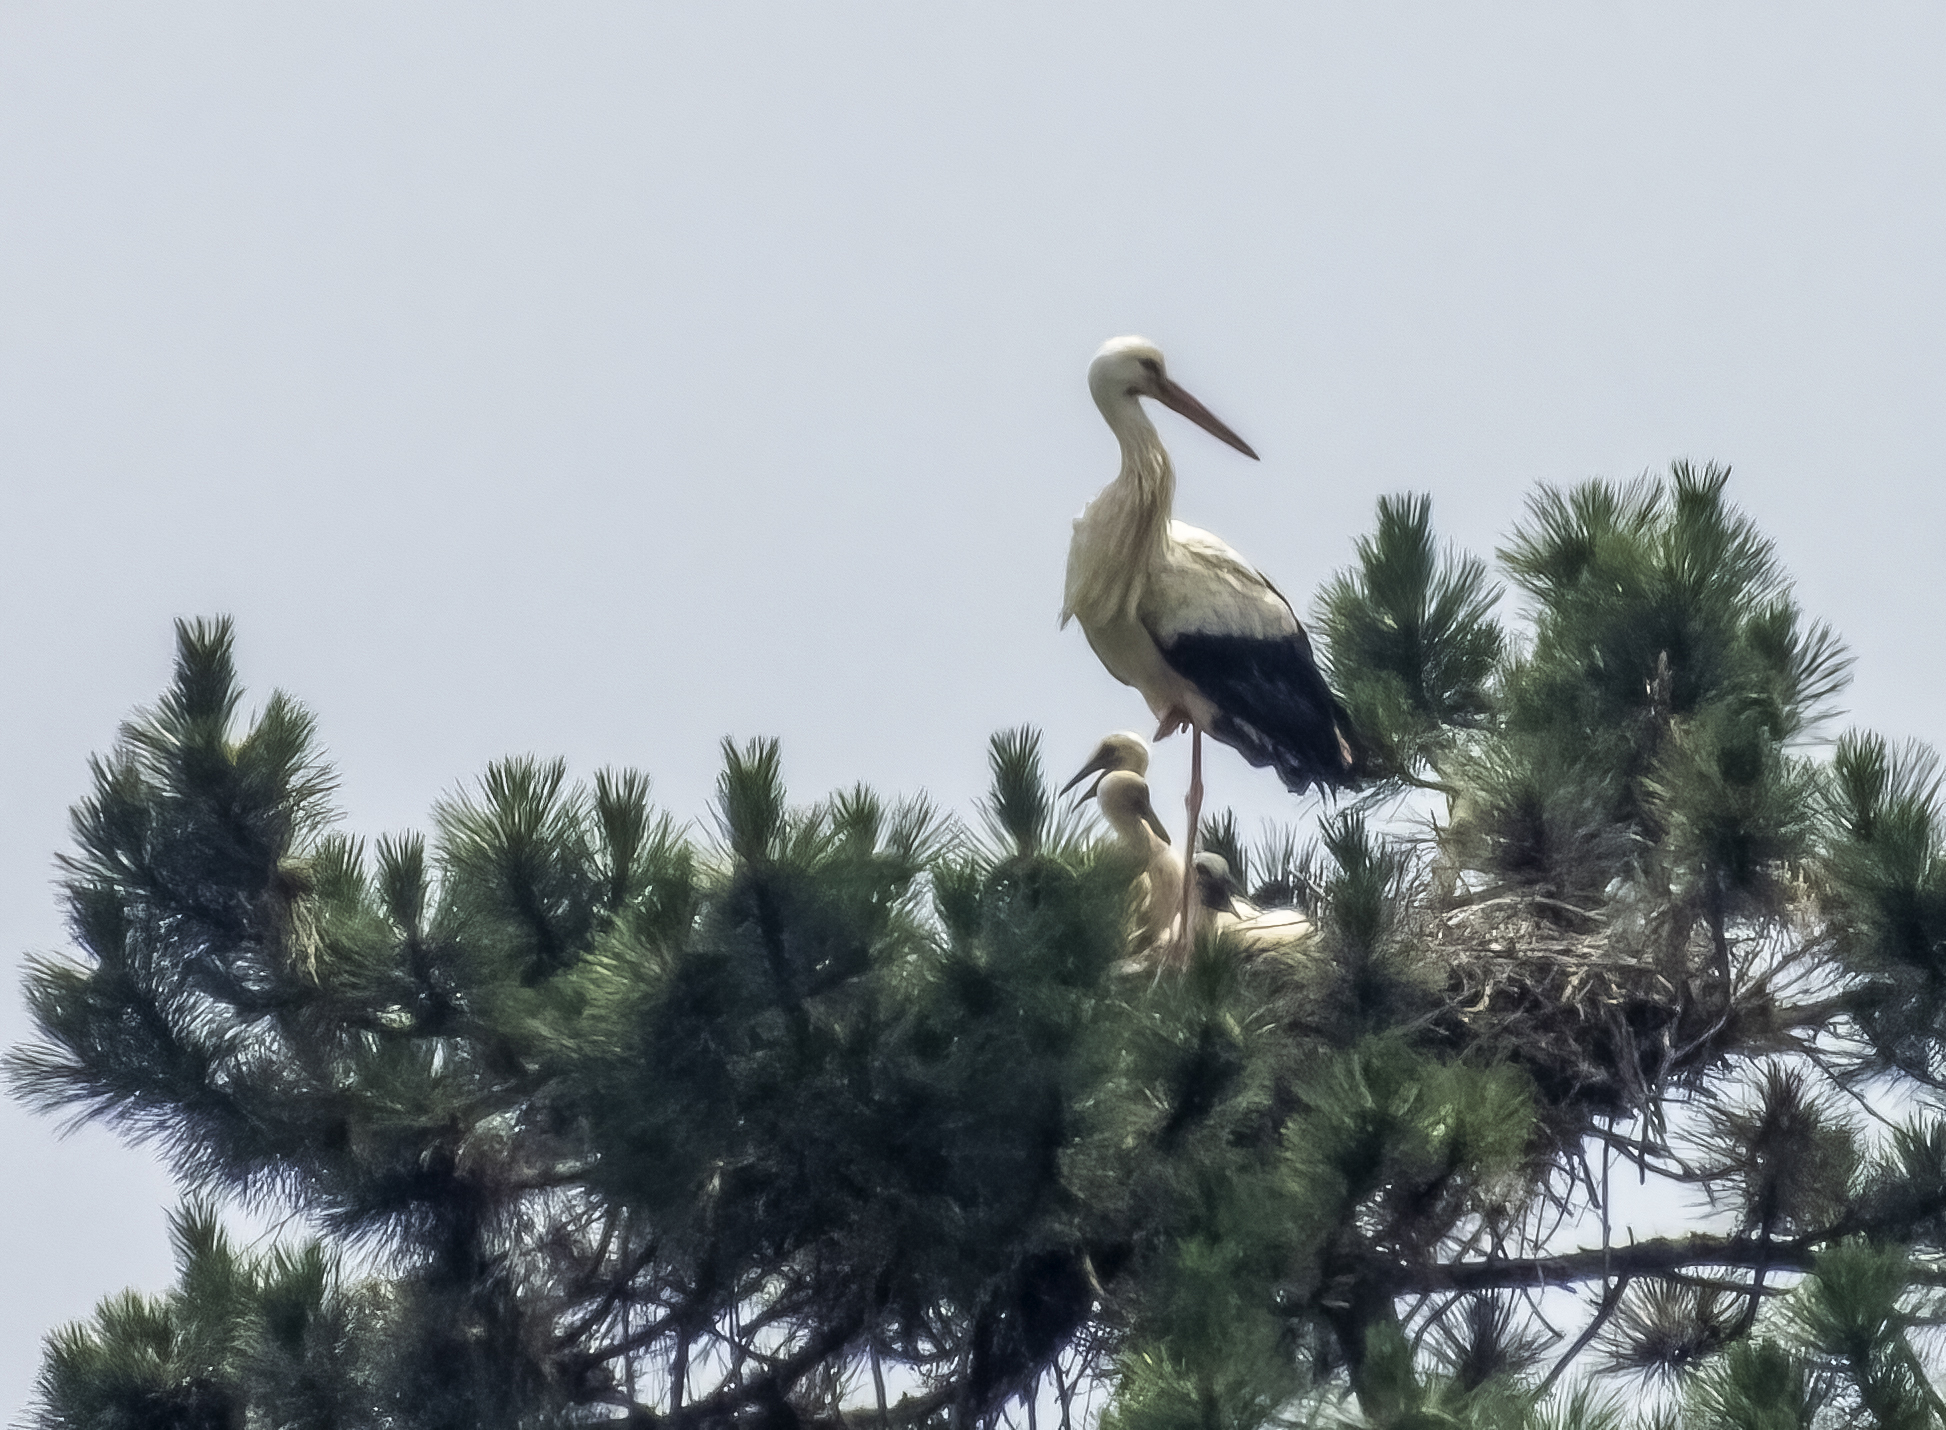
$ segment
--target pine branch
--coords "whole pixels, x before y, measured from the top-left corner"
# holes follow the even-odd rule
[[[1696,1234],[1685,1237],[1658,1238],[1609,1248],[1585,1248],[1565,1255],[1529,1258],[1496,1258],[1411,1269],[1395,1276],[1394,1287],[1399,1294],[1456,1290],[1477,1291],[1542,1286],[1570,1286],[1612,1275],[1629,1278],[1655,1276],[1699,1266],[1726,1266],[1803,1271],[1812,1270],[1817,1250],[1844,1234],[1834,1228],[1780,1242],[1757,1237]]]
[[[681,1406],[681,1410],[662,1415],[649,1406],[635,1405],[628,1421],[631,1425],[669,1427],[684,1430],[725,1423],[745,1410],[783,1408],[786,1396],[797,1382],[845,1345],[863,1328],[864,1313],[855,1311],[814,1337],[795,1353],[772,1363],[764,1374]],[[791,1413],[783,1423],[797,1423],[798,1417]],[[939,1400],[942,1405],[951,1399],[950,1393]]]
[[[1537,1395],[1544,1394],[1592,1342],[1620,1304],[1624,1293],[1630,1283],[1630,1277],[1624,1274],[1606,1288],[1597,1310],[1581,1333],[1567,1350],[1561,1354],[1537,1388]]]
[[[611,1283],[595,1305],[574,1324],[555,1336],[556,1347],[566,1348],[579,1343],[604,1321],[617,1304],[628,1294],[635,1278],[657,1255],[659,1243],[652,1237],[639,1253],[627,1259],[626,1266],[611,1275]],[[655,1332],[641,1340],[642,1332],[631,1335],[627,1340],[599,1350],[590,1350],[581,1358],[591,1363],[603,1361],[636,1348],[637,1342],[646,1346],[669,1318],[665,1316],[644,1330]],[[602,1250],[604,1254],[609,1234],[605,1231]]]

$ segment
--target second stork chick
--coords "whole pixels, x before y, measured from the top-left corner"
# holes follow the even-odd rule
[[[1082,798],[1093,798],[1125,848],[1139,859],[1141,870],[1133,885],[1133,939],[1138,955],[1165,952],[1172,941],[1184,868],[1153,805],[1147,784],[1142,775],[1117,769],[1104,774]]]

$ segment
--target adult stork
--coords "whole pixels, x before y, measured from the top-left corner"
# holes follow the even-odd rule
[[[1217,536],[1171,519],[1175,480],[1171,459],[1140,401],[1147,396],[1177,412],[1254,460],[1254,450],[1167,374],[1162,351],[1143,337],[1120,337],[1105,343],[1088,368],[1089,390],[1121,447],[1121,471],[1076,518],[1068,562],[1062,623],[1075,619],[1110,674],[1140,691],[1158,722],[1157,739],[1186,727],[1193,733],[1186,865],[1192,867],[1202,799],[1201,740],[1204,733],[1236,750],[1254,767],[1273,767],[1291,792],[1351,786],[1360,762],[1350,720],[1318,671],[1307,635],[1288,602],[1266,577]],[[1185,872],[1182,927],[1189,929],[1194,886]]]

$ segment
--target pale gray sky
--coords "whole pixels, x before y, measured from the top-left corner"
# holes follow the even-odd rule
[[[252,689],[286,688],[319,712],[353,826],[369,834],[422,823],[433,798],[509,751],[644,767],[679,814],[704,811],[721,735],[780,734],[794,787],[806,798],[858,778],[965,806],[983,784],[986,734],[1032,720],[1064,766],[1142,709],[1056,621],[1068,521],[1116,463],[1082,376],[1103,337],[1139,330],[1165,346],[1175,374],[1264,454],[1257,466],[1165,415],[1181,474],[1178,514],[1225,535],[1301,601],[1347,557],[1380,492],[1427,489],[1446,533],[1488,551],[1535,481],[1634,475],[1681,455],[1735,464],[1734,493],[1776,537],[1810,611],[1835,623],[1859,654],[1853,716],[1892,735],[1940,739],[1946,253],[1946,12],[1935,5],[1669,4],[538,5],[0,5],[0,466],[6,489],[0,950],[60,948],[51,866],[90,754],[167,678],[173,616],[231,612]],[[6,1104],[0,1194],[0,1414],[23,1402],[44,1330],[125,1285],[166,1285],[165,1176],[99,1131],[72,1138]],[[1290,810],[1272,778],[1218,752],[1210,797],[1256,815]],[[0,1038],[25,1033],[13,974],[0,1009]]]

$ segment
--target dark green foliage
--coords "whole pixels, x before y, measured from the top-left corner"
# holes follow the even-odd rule
[[[171,1224],[179,1275],[178,1290],[155,1300],[129,1292],[104,1302],[91,1323],[64,1328],[51,1337],[38,1388],[46,1425],[126,1430],[219,1430],[262,1421],[307,1430],[366,1422],[392,1368],[382,1363],[383,1339],[373,1334],[383,1310],[344,1295],[337,1267],[318,1244],[251,1257],[231,1247],[208,1207],[179,1212]]]
[[[1249,851],[1242,838],[1233,812],[1224,810],[1204,818],[1204,826],[1199,835],[1199,849],[1222,858],[1227,865],[1232,879],[1238,888],[1248,890],[1251,886],[1251,877],[1254,867]]]
[[[1494,1381],[1517,1380],[1539,1365],[1550,1342],[1520,1317],[1511,1296],[1477,1294],[1462,1299],[1453,1315],[1433,1325],[1430,1349],[1459,1390],[1473,1392]]]
[[[1731,1346],[1725,1355],[1698,1376],[1690,1400],[1698,1430],[1813,1430],[1832,1395],[1829,1382],[1772,1340],[1742,1340]]]
[[[1767,1238],[1791,1236],[1831,1224],[1848,1208],[1859,1158],[1855,1133],[1828,1097],[1812,1093],[1803,1069],[1773,1064],[1761,1069],[1748,1102],[1736,1090],[1705,1108],[1699,1161],[1718,1197],[1737,1206],[1744,1230]]]
[[[1913,1120],[1892,1129],[1878,1157],[1864,1172],[1852,1215],[1861,1229],[1874,1236],[1897,1236],[1913,1249],[1934,1252],[1946,1249],[1946,1121],[1935,1119]]]
[[[1676,727],[1643,785],[1648,816],[1662,829],[1665,858],[1682,888],[1720,912],[1751,902],[1766,906],[1778,903],[1778,881],[1794,873],[1809,850],[1815,818],[1816,777],[1808,763],[1785,756],[1774,728],[1748,707],[1731,710],[1716,707]]]
[[[1092,1315],[1098,1282],[1153,1254],[1149,1222],[1181,1198],[1169,1182],[1090,1210],[1077,1185],[1131,1186],[1145,1148],[1196,1142],[1210,1123],[1273,1140],[1262,1068],[1218,1036],[1243,994],[1219,978],[1194,1029],[1174,1023],[1169,989],[1116,979],[1129,868],[1058,815],[1030,731],[995,739],[994,848],[981,852],[922,802],[888,805],[861,788],[804,809],[789,802],[774,742],[725,747],[714,848],[699,848],[648,805],[646,781],[623,772],[574,788],[558,764],[506,761],[436,810],[437,839],[381,839],[370,857],[305,810],[324,790],[301,745],[283,739],[274,771],[306,771],[308,783],[237,774],[271,740],[235,734],[226,629],[184,628],[177,690],[102,771],[70,882],[87,963],[44,963],[32,983],[46,1041],[14,1056],[16,1084],[44,1107],[81,1107],[165,1142],[192,1187],[288,1199],[333,1233],[372,1246],[385,1271],[346,1294],[385,1313],[355,1350],[424,1394],[382,1409],[370,1382],[358,1423],[470,1424],[598,1417],[649,1364],[693,1364],[699,1384],[732,1374],[718,1398],[761,1411],[772,1397],[838,1393],[822,1369],[870,1352],[937,1382],[922,1404],[980,1410],[1020,1391],[1072,1343]],[[132,750],[170,749],[176,710],[201,711],[202,763],[143,761]],[[255,1414],[278,1389],[231,1364],[222,1415]],[[1108,1137],[1107,1087],[1145,1108],[1135,1147]],[[794,1374],[736,1369],[757,1352],[805,1358]],[[71,1376],[49,1389],[50,1424],[81,1394]],[[155,905],[193,890],[197,919]],[[307,730],[282,699],[261,718]]]
[[[1322,973],[1311,1006],[1318,1035],[1339,1046],[1411,1023],[1434,1003],[1422,952],[1402,920],[1409,869],[1401,852],[1374,839],[1363,817],[1353,810],[1331,819],[1320,832],[1324,866],[1311,865],[1294,881],[1310,891],[1309,906],[1325,917],[1320,936]]]
[[[1533,603],[1532,646],[1501,673],[1489,737],[1461,743],[1441,769],[1467,793],[1455,799],[1453,830],[1467,858],[1503,878],[1582,904],[1641,863],[1642,845],[1675,834],[1664,852],[1669,871],[1713,908],[1723,898],[1756,894],[1760,872],[1802,849],[1806,775],[1781,750],[1816,721],[1844,683],[1847,659],[1827,628],[1804,630],[1769,543],[1723,499],[1727,471],[1676,465],[1669,485],[1588,483],[1568,493],[1545,488],[1500,558]]]
[[[1818,1257],[1813,1273],[1795,1299],[1793,1319],[1807,1351],[1871,1423],[1886,1430],[1914,1430],[1938,1424],[1945,1412],[1905,1334],[1914,1317],[1909,1309],[1911,1282],[1907,1258],[1903,1250],[1853,1241],[1835,1245]]]
[[[1739,1309],[1720,1287],[1656,1277],[1639,1281],[1625,1289],[1606,1332],[1610,1368],[1674,1376],[1703,1365],[1733,1339]]]
[[[1246,844],[1232,812],[1225,809],[1205,818],[1199,849],[1220,856],[1229,867],[1231,883],[1253,903],[1268,907],[1292,907],[1316,913],[1328,878],[1326,851],[1315,841],[1288,827],[1272,828],[1256,845]]]
[[[1528,603],[1523,631],[1502,630],[1486,564],[1439,548],[1424,498],[1386,499],[1355,563],[1319,599],[1330,672],[1389,778],[1359,801],[1250,844],[1226,814],[1203,831],[1239,893],[1300,931],[1269,949],[1227,934],[1151,957],[1128,942],[1133,859],[1055,799],[1031,728],[996,735],[976,827],[858,786],[807,804],[791,795],[776,742],[728,743],[704,834],[654,807],[644,775],[507,759],[434,808],[432,832],[359,840],[336,829],[309,716],[279,695],[246,719],[226,624],[183,625],[173,686],[96,766],[63,867],[75,956],[31,962],[26,990],[41,1036],[8,1060],[22,1097],[159,1143],[192,1195],[293,1210],[320,1239],[293,1251],[237,1252],[202,1203],[177,1219],[179,1286],[165,1298],[119,1297],[50,1339],[35,1426],[554,1427],[607,1421],[662,1430],[946,1430],[1095,1412],[1115,1430],[1247,1430],[1299,1424],[1498,1429],[1946,1425],[1928,1376],[1946,1231],[1946,849],[1934,762],[1865,734],[1810,744],[1846,666],[1832,635],[1801,620],[1771,547],[1726,500],[1723,472],[1677,466],[1668,481],[1542,491],[1500,561]],[[1664,1178],[1711,1208],[1692,1237],[1620,1239],[1606,1223],[1611,1174]],[[1894,1088],[1912,1104],[1904,1123],[1873,1122],[1860,1104]],[[1544,1286],[1583,1292],[1567,1345]]]
[[[1907,1334],[1918,1315],[1912,1307],[1911,1267],[1901,1250],[1849,1241],[1837,1243],[1818,1257],[1808,1276],[1785,1300],[1773,1322],[1777,1334],[1738,1339],[1689,1381],[1687,1399],[1693,1425],[1731,1430],[1858,1425],[1890,1430],[1919,1430],[1946,1422],[1946,1413]]]
[[[1485,718],[1491,705],[1488,687],[1505,647],[1505,635],[1490,614],[1501,593],[1488,580],[1485,564],[1473,556],[1439,555],[1432,535],[1430,498],[1411,496],[1379,499],[1375,534],[1358,542],[1358,570],[1337,576],[1319,595],[1320,624],[1331,654],[1330,674],[1359,731],[1383,742],[1375,750],[1387,770],[1411,776],[1438,753],[1444,728],[1470,728]]]
[[[1639,744],[1652,748],[1655,724],[1732,698],[1760,702],[1780,739],[1796,735],[1842,687],[1846,660],[1825,627],[1803,633],[1770,544],[1722,499],[1728,470],[1677,463],[1668,487],[1643,481],[1623,488],[1595,481],[1566,493],[1546,488],[1530,505],[1530,521],[1500,553],[1513,578],[1535,601],[1535,684],[1526,688],[1521,717],[1541,726],[1567,720],[1606,730],[1641,725]]]
[[[1879,1058],[1901,1072],[1937,1084],[1946,1078],[1946,1064],[1940,1061],[1946,1004],[1946,823],[1942,823],[1938,766],[1929,752],[1914,749],[1895,755],[1880,737],[1853,734],[1841,740],[1827,777],[1826,833],[1820,870],[1830,889],[1834,919],[1845,935],[1838,946],[1849,970],[1863,979],[1859,1007],[1861,1022]]]
[[[584,796],[565,790],[565,764],[520,759],[497,763],[486,771],[478,798],[463,796],[435,807],[443,866],[442,886],[450,891],[447,913],[456,936],[478,955],[505,964],[519,981],[530,985],[564,969],[589,937],[596,908],[598,866],[580,845],[591,815]]]
[[[1612,736],[1586,731],[1579,740],[1503,727],[1494,738],[1463,746],[1450,757],[1451,775],[1462,792],[1452,800],[1446,845],[1452,864],[1489,876],[1495,883],[1525,889],[1577,905],[1592,904],[1643,845],[1633,822],[1614,817],[1624,803],[1622,770],[1626,761]],[[1512,682],[1523,678],[1518,665],[1509,672]]]
[[[1057,855],[1074,852],[1077,829],[1074,814],[1062,810],[1045,778],[1040,750],[1041,738],[1037,730],[1023,727],[994,735],[989,750],[992,791],[979,808],[990,840],[990,852],[998,857],[1030,858],[1043,853]]]

